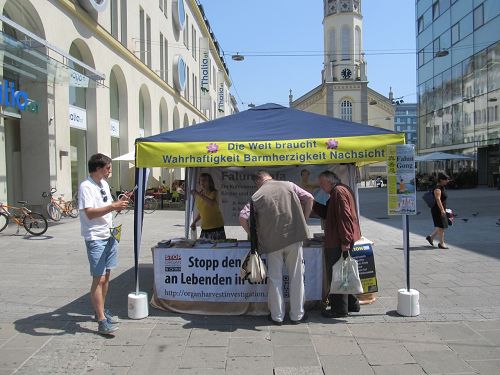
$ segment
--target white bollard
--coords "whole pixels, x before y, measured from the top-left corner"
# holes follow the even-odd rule
[[[134,292],[128,295],[128,317],[131,319],[142,319],[148,317],[148,298],[146,292],[140,292],[137,294]]]
[[[417,290],[411,289],[409,291],[406,289],[398,289],[398,301],[397,312],[399,315],[411,317],[417,316],[420,314],[419,299],[419,293]]]

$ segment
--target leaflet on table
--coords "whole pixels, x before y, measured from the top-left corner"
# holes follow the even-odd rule
[[[267,279],[260,283],[253,283],[240,278],[240,269],[242,261],[248,252],[248,248],[212,249],[182,248],[154,248],[154,269],[155,291],[158,298],[169,300],[190,301],[225,302],[267,302]],[[321,300],[323,273],[322,248],[309,248],[304,250],[305,280],[305,286],[306,300]],[[283,280],[283,295],[288,298],[289,290],[288,277],[286,271]],[[266,263],[265,253],[262,257]]]

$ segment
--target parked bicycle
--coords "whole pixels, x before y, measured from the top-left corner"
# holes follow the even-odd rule
[[[4,230],[8,225],[9,221],[14,221],[17,225],[17,234],[19,233],[19,229],[21,225],[26,229],[26,231],[35,236],[39,236],[45,233],[48,227],[47,219],[40,213],[33,212],[26,207],[27,203],[26,201],[18,201],[18,203],[22,204],[22,207],[14,207],[0,202],[0,232]]]
[[[149,214],[155,212],[158,206],[158,202],[157,199],[150,195],[146,195],[144,202],[144,213]],[[125,191],[121,193],[118,197],[118,199],[126,198],[129,202],[127,208],[123,210],[123,213],[127,213],[135,208],[134,195],[135,189],[131,191]]]
[[[45,192],[42,193],[42,197],[45,198],[50,197],[50,201],[47,205],[47,211],[49,218],[55,221],[59,221],[62,215],[67,216],[74,218],[78,217],[79,213],[77,204],[75,200],[69,201],[64,201],[62,194],[58,199],[54,198],[54,194],[58,191],[52,187],[49,193]]]

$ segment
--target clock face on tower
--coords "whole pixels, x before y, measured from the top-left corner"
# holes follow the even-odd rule
[[[341,75],[343,79],[350,79],[352,75],[352,73],[350,69],[346,68],[345,68],[341,71]]]

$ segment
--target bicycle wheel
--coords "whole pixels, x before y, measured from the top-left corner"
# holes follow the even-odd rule
[[[53,203],[48,203],[47,206],[47,211],[49,218],[53,220],[54,221],[60,221],[61,217],[61,210]]]
[[[79,213],[79,212],[76,201],[72,201],[67,203],[67,211],[69,216],[73,218],[74,218],[78,217]]]
[[[25,216],[23,220],[23,225],[26,230],[33,235],[37,236],[41,235],[47,231],[48,225],[46,218],[42,215],[38,213],[31,212]]]
[[[153,197],[146,197],[144,203],[144,213],[149,214],[153,213],[157,208],[157,200]]]
[[[2,212],[0,214],[0,232],[4,230],[7,226],[9,221],[8,215]]]

